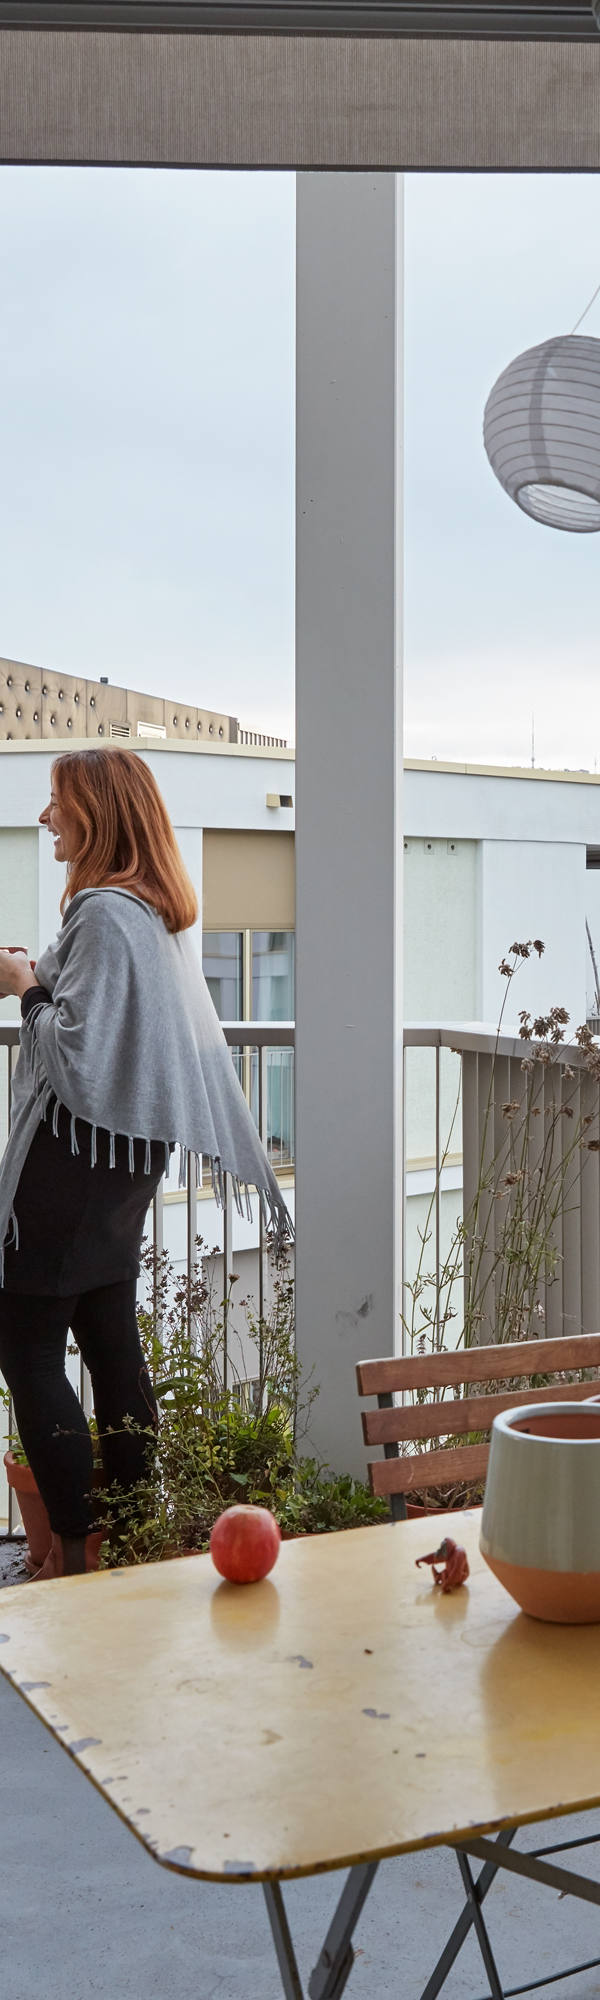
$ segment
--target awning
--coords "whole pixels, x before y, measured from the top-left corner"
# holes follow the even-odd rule
[[[425,0],[0,0],[0,28],[88,29],[120,31],[299,35],[445,39],[540,40],[594,40],[598,32],[591,0],[496,0],[494,5],[481,0],[434,0],[434,5]]]

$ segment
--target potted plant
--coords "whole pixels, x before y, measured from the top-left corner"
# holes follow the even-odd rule
[[[43,1565],[51,1546],[52,1530],[47,1510],[17,1430],[13,1429],[9,1435],[8,1447],[3,1458],[8,1484],[16,1496],[25,1532],[27,1547],[24,1560],[30,1575]],[[93,1416],[88,1420],[94,1451],[94,1486],[99,1486],[102,1470],[96,1421]],[[11,1402],[9,1390],[0,1387],[0,1398],[11,1417]],[[74,1354],[79,1351],[72,1345],[68,1351]]]
[[[9,1486],[16,1495],[23,1522],[28,1548],[25,1565],[33,1572],[42,1566],[51,1546],[51,1528],[47,1510],[17,1434],[13,1433],[7,1450],[4,1455],[4,1465]],[[8,1392],[2,1390],[2,1399],[8,1407]]]

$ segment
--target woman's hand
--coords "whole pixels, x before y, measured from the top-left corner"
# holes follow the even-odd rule
[[[36,979],[29,959],[25,950],[21,948],[0,948],[0,998],[15,996],[19,998],[30,988],[39,984]]]

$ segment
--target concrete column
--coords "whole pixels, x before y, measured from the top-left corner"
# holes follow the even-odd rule
[[[355,1380],[356,1360],[393,1351],[399,1337],[401,1184],[401,824],[400,504],[402,211],[400,182],[391,174],[308,173],[298,175],[297,251],[297,1037],[296,1215],[297,1343],[303,1371],[321,1385],[308,1440],[336,1469],[364,1474],[365,1461]]]

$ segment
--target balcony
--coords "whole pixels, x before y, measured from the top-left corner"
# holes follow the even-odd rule
[[[434,1345],[454,1345],[463,1338],[489,1343],[505,1337],[557,1336],[595,1331],[600,1324],[600,1085],[580,1047],[555,1044],[547,1061],[540,1042],[523,1040],[515,1030],[499,1034],[478,1024],[407,1026],[404,1033],[405,1105],[405,1215],[403,1269],[404,1349],[417,1337],[425,1293],[414,1298],[418,1270],[426,1278],[433,1316],[428,1336]],[[528,1297],[521,1296],[521,1326],[511,1324],[510,1259],[530,1254],[531,1280]],[[526,1186],[530,1211],[524,1218],[519,1252],[514,1229],[509,1254],[507,1227]]]
[[[502,1234],[515,1191],[508,1188],[502,1201],[494,1193],[491,1181],[504,1178],[514,1156],[516,1120],[506,1120],[506,1107],[522,1105],[527,1079],[522,1063],[536,1057],[537,1043],[524,1043],[516,1031],[496,1032],[479,1024],[409,1025],[404,1030],[405,1157],[402,1292],[403,1321],[396,1330],[397,1349],[424,1335],[435,1345],[453,1345],[465,1337],[469,1258],[473,1263],[469,1226],[478,1187],[482,1187],[477,1214],[477,1324],[468,1326],[467,1337],[494,1342],[508,1316]],[[534,1103],[521,1170],[530,1181],[541,1175],[551,1195],[552,1214],[545,1214],[546,1246],[530,1295],[528,1324],[518,1330],[528,1335],[592,1332],[600,1323],[600,1083],[589,1073],[583,1049],[558,1045],[549,1064],[536,1063]],[[258,1200],[252,1201],[252,1223],[241,1225],[234,1208],[230,1179],[226,1174],[223,1212],[214,1211],[208,1170],[197,1181],[195,1161],[188,1156],[183,1188],[176,1188],[176,1169],[161,1185],[152,1207],[151,1234],[157,1253],[167,1246],[182,1269],[194,1266],[199,1235],[208,1247],[217,1246],[217,1285],[243,1249],[252,1253],[252,1289],[261,1315],[269,1288],[267,1249]],[[224,1033],[272,1165],[293,1205],[295,1149],[294,1102],[295,1027],[293,1023],[225,1022]],[[11,1081],[20,1033],[16,1024],[0,1024],[0,1049],[6,1051],[0,1073],[0,1146],[5,1142],[10,1116]],[[85,1402],[90,1399],[85,1371],[72,1359],[73,1377]],[[7,1494],[0,1491],[0,1515],[12,1526]],[[418,1299],[414,1292],[419,1267],[422,1284]],[[348,1439],[348,1453],[356,1451],[356,1435]],[[363,1208],[368,1225],[368,1190]]]

